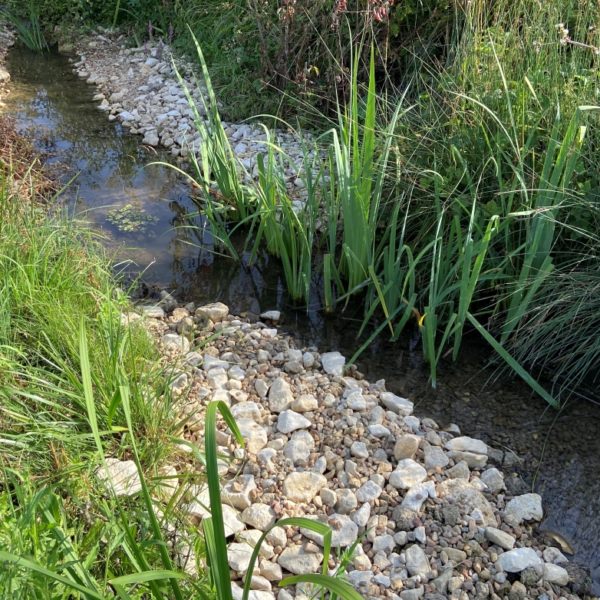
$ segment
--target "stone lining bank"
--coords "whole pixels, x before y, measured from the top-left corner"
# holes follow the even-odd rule
[[[6,55],[9,49],[14,44],[14,36],[13,32],[3,26],[3,22],[0,22],[0,109],[3,105],[2,100],[3,96],[6,92],[6,85],[10,80],[10,75],[4,66]]]
[[[140,307],[138,312],[123,315],[123,321],[142,323],[156,338],[168,363],[176,366],[171,383],[180,413],[188,418],[182,434],[190,441],[202,445],[204,409],[209,401],[219,399],[229,404],[247,443],[245,452],[236,446],[225,428],[219,432],[220,451],[233,462],[222,464],[224,511],[229,542],[229,565],[236,581],[240,582],[250,559],[251,549],[262,532],[282,516],[305,516],[326,522],[333,528],[333,546],[342,549],[358,542],[346,576],[364,597],[410,600],[525,599],[553,600],[586,597],[580,573],[557,548],[547,546],[535,529],[543,515],[542,498],[534,493],[511,493],[501,469],[511,457],[479,440],[462,435],[457,424],[442,431],[434,421],[413,416],[413,403],[386,390],[385,381],[369,382],[353,367],[346,370],[344,357],[335,351],[321,354],[313,348],[301,349],[275,328],[280,315],[273,310],[254,323],[231,316],[224,304],[179,307],[165,291],[158,305]],[[304,589],[278,591],[276,585],[283,575],[318,572],[322,554],[321,539],[310,531],[275,529],[268,537],[252,582],[255,600],[308,599],[311,591]],[[194,523],[207,515],[208,494],[206,489],[195,488],[182,506]],[[113,461],[115,473],[133,472],[126,484],[118,482],[120,494],[135,493],[138,487],[133,463]],[[166,469],[175,478],[185,479],[187,448],[181,447],[181,455]],[[213,339],[200,350],[195,347],[199,339]],[[236,597],[240,596],[240,585],[234,584]]]
[[[125,48],[126,37],[106,31],[60,48],[64,50],[75,51],[79,58],[73,62],[76,74],[99,89],[94,97],[100,109],[108,112],[108,119],[120,121],[131,133],[142,135],[142,143],[154,147],[163,146],[175,157],[187,157],[191,151],[198,155],[200,137],[194,126],[194,115],[175,71],[169,47],[161,43],[155,44],[148,43],[138,48]],[[257,155],[266,152],[266,133],[258,123],[229,123],[224,121],[223,125],[235,155],[243,168],[245,179],[249,181],[258,176]],[[279,130],[276,134],[276,144],[285,152],[287,185],[299,198],[303,196],[304,182],[299,176],[303,155],[301,142],[296,134]],[[193,97],[200,114],[204,114],[200,88],[194,75],[199,70],[183,60],[177,60],[177,67]],[[310,136],[303,132],[304,139],[308,141]]]

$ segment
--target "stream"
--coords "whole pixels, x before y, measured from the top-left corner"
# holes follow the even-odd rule
[[[281,309],[283,316],[281,327],[296,337],[301,345],[318,346],[323,351],[338,349],[349,358],[357,347],[358,320],[345,316],[323,317],[317,296],[308,311],[296,310],[288,298],[277,261],[262,256],[251,268],[214,254],[213,240],[189,195],[190,188],[173,169],[147,163],[170,160],[167,154],[141,146],[140,139],[127,134],[117,122],[109,122],[93,100],[94,89],[75,76],[66,57],[53,53],[41,56],[16,47],[10,52],[6,65],[12,77],[4,111],[15,118],[18,130],[31,138],[36,148],[58,169],[64,182],[71,182],[64,195],[68,211],[86,220],[97,230],[121,273],[141,278],[148,289],[166,288],[180,300],[199,304],[221,300],[236,314],[256,315],[267,309]],[[504,470],[507,476],[514,470],[514,480],[542,495],[546,516],[540,528],[558,534],[573,547],[573,560],[591,571],[594,595],[600,594],[600,399],[575,400],[558,414],[507,373],[488,367],[488,352],[475,341],[467,343],[458,364],[442,364],[435,391],[428,383],[426,370],[419,356],[399,344],[376,341],[361,357],[357,366],[371,380],[386,378],[388,389],[414,400],[416,415],[434,418],[441,426],[457,422],[463,434],[482,439],[495,447],[514,453],[515,466]]]

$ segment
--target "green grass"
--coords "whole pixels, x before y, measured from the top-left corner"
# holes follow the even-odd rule
[[[244,443],[233,417],[224,403],[211,403],[206,410],[203,448],[188,443],[192,452],[183,462],[177,459],[183,421],[169,392],[170,367],[163,366],[153,340],[140,323],[122,324],[122,314],[132,309],[128,298],[119,290],[99,241],[84,224],[72,221],[36,202],[36,169],[27,170],[18,179],[5,165],[0,172],[0,482],[0,587],[3,597],[27,600],[53,598],[182,600],[186,598],[232,600],[232,591],[221,505],[216,436],[218,412],[242,447]],[[325,536],[323,572],[312,580],[326,597],[353,600],[360,597],[342,578],[345,571],[343,560],[335,577],[328,576],[331,534],[328,526],[308,520],[289,518],[276,523],[284,527],[306,527]],[[99,482],[98,473],[106,468],[108,457],[134,461],[142,489],[133,496],[116,496],[113,489]],[[211,514],[198,529],[181,509],[189,497],[191,484],[208,484]],[[180,462],[174,493],[165,496],[163,467]],[[183,567],[181,553],[185,548],[193,550],[192,575]],[[244,582],[244,599],[250,592],[251,568]],[[252,554],[256,563],[260,546]],[[280,585],[296,583],[294,577]]]

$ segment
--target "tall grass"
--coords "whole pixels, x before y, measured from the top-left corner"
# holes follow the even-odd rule
[[[18,11],[0,8],[0,16],[3,16],[17,32],[18,38],[27,48],[40,52],[44,51],[48,51],[49,47],[43,32],[41,16],[39,4],[36,0],[27,0],[18,7]]]
[[[240,172],[229,152],[216,152],[223,158],[200,179],[210,181],[204,195],[204,209],[221,237],[247,224],[248,243],[257,253],[262,245],[281,260],[290,296],[307,301],[318,281],[326,311],[343,310],[353,296],[365,304],[363,332],[369,341],[386,331],[395,341],[410,328],[418,332],[434,386],[440,361],[449,357],[457,360],[466,331],[480,332],[520,376],[526,370],[505,350],[526,321],[549,277],[570,262],[566,231],[575,216],[590,225],[585,195],[595,188],[596,175],[585,170],[586,161],[594,163],[595,136],[586,146],[587,123],[595,119],[596,107],[581,102],[573,92],[574,81],[581,79],[583,96],[591,95],[592,42],[582,26],[586,18],[576,17],[575,33],[585,36],[585,44],[564,50],[564,42],[551,19],[574,14],[572,3],[540,13],[526,11],[526,30],[542,37],[530,40],[512,26],[523,7],[501,2],[490,9],[479,1],[466,8],[463,27],[443,73],[428,67],[397,95],[379,97],[373,53],[365,87],[359,82],[357,60],[351,67],[349,94],[338,106],[337,122],[315,143],[315,153],[328,157],[322,166],[306,159],[298,171],[313,174],[302,210],[295,210],[284,181],[283,156],[271,133],[267,154],[259,160],[259,176],[247,198],[259,199],[224,218],[219,210],[219,198],[225,197]],[[209,119],[197,128],[202,137],[208,136],[208,129],[219,132],[218,110],[204,59],[197,48],[211,102],[203,105]],[[552,404],[557,400],[528,376],[524,379]],[[551,70],[549,81],[540,76],[545,64]]]

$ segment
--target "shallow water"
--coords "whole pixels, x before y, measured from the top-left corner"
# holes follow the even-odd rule
[[[320,301],[316,297],[309,312],[295,310],[288,300],[277,263],[265,256],[250,270],[213,254],[210,235],[186,227],[190,222],[201,225],[186,184],[169,168],[144,165],[153,160],[166,160],[169,156],[141,147],[139,138],[127,135],[119,124],[109,122],[92,100],[93,90],[73,74],[66,58],[55,54],[43,56],[15,48],[9,55],[8,66],[12,80],[5,110],[14,116],[20,130],[29,134],[51,163],[57,164],[65,181],[75,177],[66,194],[68,208],[89,220],[104,235],[106,244],[118,261],[133,261],[125,267],[131,274],[142,273],[145,284],[169,289],[181,300],[199,302],[222,300],[236,313],[254,313],[273,308],[282,309],[285,319],[281,326],[298,337],[302,343],[326,349],[339,349],[349,357],[356,347],[357,322],[347,317],[324,318],[318,310]],[[597,595],[600,589],[600,406],[589,402],[573,402],[561,414],[546,409],[545,403],[530,394],[529,389],[503,374],[492,380],[494,371],[486,367],[486,352],[476,344],[468,346],[459,364],[442,366],[436,391],[430,388],[420,357],[401,346],[377,342],[362,356],[359,367],[370,379],[385,378],[390,389],[415,400],[417,414],[434,418],[442,425],[457,422],[465,434],[482,438],[498,448],[512,451],[521,459],[514,469],[528,485],[543,495],[546,514],[543,527],[559,533],[575,548],[574,559],[592,571]],[[151,219],[140,232],[123,231],[108,219],[113,210],[131,205]]]

